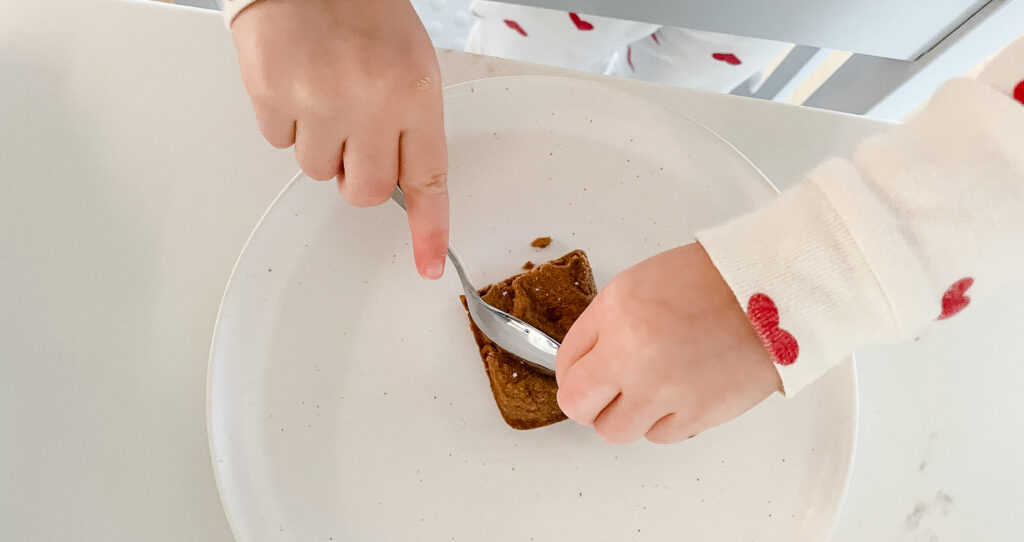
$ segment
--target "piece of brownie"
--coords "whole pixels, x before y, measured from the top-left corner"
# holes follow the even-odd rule
[[[485,302],[538,328],[559,342],[563,340],[570,327],[594,298],[597,290],[587,256],[582,250],[576,250],[564,256],[501,282],[481,289],[479,293]],[[482,358],[499,411],[508,425],[516,429],[533,429],[561,421],[567,418],[558,407],[556,398],[557,386],[555,377],[532,367],[513,355],[499,348],[478,329],[470,316],[470,324]]]

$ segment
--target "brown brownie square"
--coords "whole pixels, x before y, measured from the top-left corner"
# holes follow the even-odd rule
[[[529,271],[481,289],[479,293],[485,302],[538,328],[559,342],[563,340],[570,327],[596,296],[597,290],[589,262],[584,251],[576,250],[560,258],[538,266]],[[567,419],[556,403],[557,384],[554,376],[534,368],[494,344],[476,326],[470,317],[470,324],[489,379],[492,392],[500,412],[507,424],[516,429],[534,429]]]

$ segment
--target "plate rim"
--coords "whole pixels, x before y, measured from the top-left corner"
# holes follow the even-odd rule
[[[213,405],[215,353],[222,336],[221,328],[223,312],[229,295],[234,287],[239,268],[249,249],[271,212],[285,195],[306,176],[300,168],[268,204],[266,208],[253,226],[233,264],[219,302],[216,316],[212,330],[207,362],[205,393],[205,418],[209,458],[222,511],[234,538],[238,538],[238,527],[225,499],[225,490],[222,472],[218,464],[216,452],[218,440],[213,429]],[[632,94],[624,90],[602,82],[569,77],[546,75],[510,75],[474,79],[443,87],[444,97],[460,92],[475,84],[492,84],[515,80],[551,81],[556,83],[581,86],[621,95],[629,99],[663,111],[666,115],[694,124],[730,149],[746,163],[774,193],[777,198],[782,192],[749,157],[729,141],[705,124],[687,115],[669,108],[645,97]],[[856,355],[850,355],[836,370],[844,372],[851,383],[851,415],[850,449],[844,465],[845,469],[837,502],[827,532],[829,536],[833,533],[848,497],[859,436],[860,398]]]

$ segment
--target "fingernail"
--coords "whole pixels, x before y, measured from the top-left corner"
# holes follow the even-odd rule
[[[443,275],[444,267],[444,259],[440,260],[432,263],[427,266],[425,274],[427,279],[435,280],[439,279]]]

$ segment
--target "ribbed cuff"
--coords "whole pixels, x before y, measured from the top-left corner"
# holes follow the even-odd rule
[[[793,395],[847,357],[856,347],[869,343],[891,341],[899,335],[899,324],[871,261],[821,183],[834,193],[864,193],[856,188],[859,178],[855,169],[846,161],[832,160],[818,167],[807,180],[762,209],[721,226],[698,232],[697,237],[730,287],[771,354],[781,378],[785,395]],[[865,205],[855,199],[851,203],[862,213]]]

